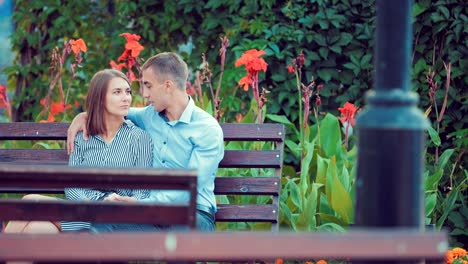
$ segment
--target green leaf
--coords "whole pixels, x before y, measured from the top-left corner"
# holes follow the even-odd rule
[[[329,51],[327,48],[322,47],[320,48],[319,49],[319,53],[322,57],[324,59],[328,59],[328,55]]]
[[[332,186],[329,187],[330,194],[331,198],[330,202],[331,206],[346,223],[351,223],[353,218],[353,207],[351,198],[349,192],[345,188],[339,179],[337,173],[336,158],[337,157],[333,156],[329,165],[329,169],[327,174],[327,178],[331,177]],[[327,179],[327,186],[329,182]]]
[[[443,212],[442,216],[438,219],[436,226],[438,230],[440,230],[446,219],[449,214],[450,213],[454,210],[456,206],[455,203],[458,197],[458,192],[453,190],[449,192],[443,203]]]
[[[443,175],[443,170],[437,170],[435,173],[430,176],[428,174],[425,178],[425,190],[428,191],[433,191],[437,190],[438,185],[440,180]],[[427,174],[429,173],[428,171]]]
[[[317,163],[316,182],[325,185],[326,183],[327,167],[328,169],[329,160],[327,159],[322,158],[320,155],[317,155]]]
[[[416,3],[413,5],[412,16],[415,17],[416,17],[421,14],[428,9],[426,8],[428,7],[425,7],[419,4],[420,3]]]
[[[367,68],[371,65],[370,61],[372,57],[372,54],[368,54],[364,55],[361,59],[361,60],[360,64],[361,68]]]
[[[319,69],[317,72],[318,77],[320,77],[323,81],[328,82],[329,82],[334,74],[335,74],[336,70],[332,69]]]
[[[304,201],[305,200],[303,211],[299,216],[297,223],[297,229],[301,231],[311,231],[315,230],[316,224],[316,213],[317,205],[318,189],[322,186],[319,184],[314,184],[311,188],[311,192],[305,193]]]
[[[448,7],[443,6],[439,6],[438,9],[444,16],[447,20],[450,16],[450,13],[448,9],[446,8]]]
[[[343,227],[338,224],[332,223],[326,223],[317,227],[317,231],[330,232],[337,231],[343,233],[347,232],[346,231]]]
[[[315,34],[314,36],[314,40],[318,45],[323,46],[327,46],[326,40],[325,39],[323,35],[319,34]]]
[[[425,197],[425,207],[426,217],[430,217],[436,205],[437,199],[437,193],[431,193],[431,194]]]
[[[446,149],[441,155],[439,158],[438,168],[439,170],[443,170],[445,167],[450,158],[453,154],[454,153],[454,149]]]
[[[309,171],[310,167],[310,163],[311,163],[314,152],[315,144],[315,140],[311,141],[313,142],[307,142],[309,141],[304,142],[304,146],[305,154],[301,161],[301,171],[300,175],[301,189],[302,193],[306,193],[310,183]]]
[[[283,115],[267,114],[266,117],[267,118],[273,121],[289,126],[294,126],[294,124],[290,122],[288,118],[287,117]]]
[[[342,50],[340,46],[336,45],[332,46],[331,45],[330,50],[331,50],[338,54],[341,54]]]
[[[338,120],[336,117],[331,114],[327,113],[324,118],[320,122],[320,139],[319,143],[321,148],[325,154],[326,159],[332,156],[338,156],[338,152],[340,151],[341,147],[341,133]]]
[[[289,148],[296,158],[300,158],[301,154],[301,149],[300,145],[293,141],[288,139],[285,140],[285,145]]]
[[[301,192],[299,187],[293,180],[289,180],[288,184],[290,188],[290,196],[291,200],[297,208],[301,211],[303,207],[302,204],[302,197]]]
[[[449,214],[448,219],[458,228],[465,229],[466,223],[465,219],[464,218],[459,212],[455,211]]]
[[[441,142],[440,138],[437,132],[438,131],[436,131],[430,126],[428,126],[428,133],[432,143],[436,146],[440,146]]]
[[[336,43],[341,46],[345,46],[349,44],[352,40],[353,39],[353,35],[349,33],[341,33],[340,36],[340,40]]]

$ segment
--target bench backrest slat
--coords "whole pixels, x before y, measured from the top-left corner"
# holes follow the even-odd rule
[[[250,151],[230,150],[226,150],[224,159],[220,162],[220,168],[281,168],[281,152],[277,150],[265,151]],[[68,164],[68,156],[66,150],[58,149],[0,149],[0,161],[3,162],[26,163],[40,163],[44,162],[48,164]]]
[[[172,224],[181,225],[187,225],[187,216],[191,214],[188,204],[182,204],[178,206],[147,203],[140,203],[136,204],[130,203],[120,203],[100,202],[90,201],[85,203],[65,200],[53,201],[40,201],[9,199],[2,199],[0,203],[0,220],[24,220],[73,221],[81,221],[106,223],[142,223],[147,224],[151,223],[163,225],[168,225]],[[195,220],[190,216],[190,221]]]
[[[278,177],[257,177],[253,178],[249,177],[220,177],[215,179],[215,194],[226,194],[233,195],[237,194],[246,195],[250,194],[255,195],[275,195],[279,193],[281,185]]]
[[[225,142],[235,141],[252,142],[273,142],[272,148],[265,150],[252,150],[248,149],[234,150],[225,150],[225,155],[219,167],[227,169],[238,168],[247,168],[272,169],[274,177],[261,175],[254,177],[247,176],[231,177],[216,177],[215,182],[215,195],[265,195],[271,197],[271,204],[262,205],[248,204],[218,204],[219,208],[215,219],[220,222],[270,222],[273,230],[278,230],[278,214],[281,173],[283,154],[285,130],[283,124],[231,124],[225,123],[221,124]],[[19,141],[32,140],[46,140],[61,141],[64,147],[69,123],[42,123],[20,122],[18,123],[0,123],[0,141],[11,140]],[[68,165],[68,155],[64,149],[20,149],[0,148],[0,164],[23,164]],[[0,184],[0,192],[9,193],[63,193],[63,186],[58,183],[42,185],[36,181],[36,183],[19,188],[13,185],[9,186]],[[80,182],[75,179],[69,179],[74,182]],[[35,181],[31,178],[28,182]]]
[[[53,140],[66,140],[69,123],[47,123],[25,122],[17,122],[13,123],[0,123],[0,140],[44,140],[48,139]],[[284,126],[277,124],[264,124],[260,125],[256,124],[232,124],[224,123],[220,125],[222,126],[225,141],[271,141],[282,142],[284,139]]]

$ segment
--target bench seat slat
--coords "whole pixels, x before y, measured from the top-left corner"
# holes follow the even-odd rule
[[[130,203],[104,202],[90,201],[86,203],[66,200],[50,201],[19,200],[15,199],[0,199],[0,216],[1,220],[41,220],[58,221],[62,220],[69,221],[79,221],[121,223],[154,223],[166,225],[177,223],[181,225],[186,224],[186,219],[190,215],[188,205],[184,204],[173,206],[158,204],[146,204],[141,203],[137,204]]]
[[[276,150],[268,151],[250,151],[230,150],[226,150],[225,155],[219,166],[221,168],[281,168],[281,152]],[[68,156],[66,150],[60,149],[0,149],[0,160],[4,163],[30,164],[32,163],[54,165],[66,165],[68,162]]]
[[[261,205],[253,204],[244,205],[232,204],[218,204],[218,211],[216,214],[216,221],[219,222],[271,222],[276,223],[277,219],[277,213],[278,213],[273,205],[265,204]]]

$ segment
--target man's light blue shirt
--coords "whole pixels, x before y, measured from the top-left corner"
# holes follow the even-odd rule
[[[143,108],[131,108],[127,117],[138,126],[150,134],[154,144],[154,156],[153,167],[158,168],[193,169],[197,169],[198,175],[198,184],[197,207],[205,211],[209,210],[212,214],[216,212],[216,201],[214,193],[214,182],[218,166],[224,155],[224,142],[222,130],[217,121],[210,115],[195,105],[191,97],[188,104],[178,121],[169,121],[164,113],[158,113],[151,105]],[[143,201],[155,201],[164,203],[179,202],[184,202],[189,200],[188,192],[178,191],[152,190],[149,198]]]

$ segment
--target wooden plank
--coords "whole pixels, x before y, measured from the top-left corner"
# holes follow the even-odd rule
[[[169,205],[150,203],[136,203],[114,202],[90,201],[85,202],[81,201],[57,200],[58,201],[40,200],[0,199],[0,219],[5,221],[13,220],[17,220],[72,221],[82,221],[107,223],[142,223],[168,225],[187,225],[188,221],[193,222],[194,215],[190,215],[188,204],[173,204]]]
[[[280,124],[244,124],[226,123],[221,124],[223,132],[225,141],[271,141],[282,142],[285,136],[284,125]]]
[[[62,262],[67,260],[74,261],[89,261],[94,260],[107,261],[130,260],[156,260],[171,261],[175,260],[198,261],[240,261],[260,259],[265,260],[279,258],[287,260],[333,259],[368,260],[411,260],[416,261],[421,259],[442,261],[448,248],[447,233],[431,232],[421,233],[414,230],[397,229],[387,230],[351,231],[345,233],[298,233],[282,232],[276,233],[251,231],[247,232],[227,232],[205,233],[201,232],[171,233],[160,232],[152,233],[117,233],[96,235],[90,234],[0,234],[0,260],[29,260]]]
[[[215,217],[217,222],[269,222],[276,223],[277,221],[278,208],[273,205],[269,204],[262,204],[264,205],[254,204],[243,205],[233,204],[218,204],[217,206],[218,210]]]
[[[238,177],[219,177],[215,178],[215,194],[220,195],[226,194],[227,195],[279,195],[280,189],[280,177],[250,177],[240,176]],[[45,189],[33,188],[4,187],[0,187],[0,193],[51,193],[49,194],[63,193],[63,188],[49,188]]]
[[[31,164],[38,164],[61,165],[67,165],[69,157],[66,150],[60,149],[0,149],[0,161],[3,163]]]
[[[52,123],[18,122],[14,122],[12,123],[0,123],[0,140],[65,140],[69,123]]]
[[[109,188],[150,189],[196,190],[197,173],[193,170],[159,169],[149,168],[101,168],[79,167],[57,166],[31,165],[23,165],[12,164],[8,165],[0,165],[0,187],[13,188],[64,188],[68,187]]]
[[[23,122],[14,122],[12,123],[0,123],[0,140],[65,140],[69,123],[45,123]],[[220,124],[223,130],[224,137],[226,141],[283,141],[285,136],[284,125],[280,124],[240,124],[225,123]]]
[[[215,178],[215,194],[220,195],[225,194],[248,195],[279,195],[281,185],[279,177],[246,177],[219,177]]]
[[[220,163],[220,168],[281,168],[281,157],[282,153],[278,150],[266,151],[233,150],[225,150],[225,154],[223,159]],[[0,160],[3,163],[32,164],[64,165],[68,163],[68,156],[66,150],[58,149],[0,149]]]
[[[225,150],[224,158],[220,163],[219,167],[222,168],[280,168],[282,164],[281,163],[281,158],[282,152],[278,150],[266,151]]]

